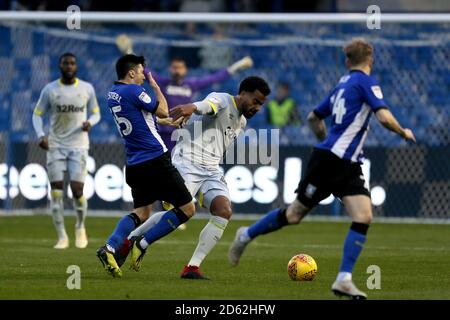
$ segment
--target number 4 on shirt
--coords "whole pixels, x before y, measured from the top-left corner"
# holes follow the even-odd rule
[[[342,98],[345,89],[340,89],[337,93],[331,97],[330,101],[333,105],[332,114],[335,115],[335,123],[338,124],[342,124],[343,118],[346,112],[345,103],[345,98]]]

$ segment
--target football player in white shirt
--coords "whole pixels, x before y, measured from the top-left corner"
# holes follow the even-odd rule
[[[232,215],[231,201],[223,173],[219,166],[221,160],[238,135],[244,130],[248,119],[254,116],[262,107],[270,93],[270,89],[266,81],[259,77],[250,76],[246,78],[241,82],[238,96],[233,96],[227,93],[212,92],[203,101],[177,106],[171,110],[170,114],[174,122],[179,121],[180,118],[190,118],[183,129],[178,130],[178,140],[173,153],[172,162],[183,177],[188,189],[201,205],[209,209],[211,218],[200,234],[198,244],[191,259],[182,271],[181,278],[190,279],[207,279],[199,270],[200,265],[210,251],[220,239]],[[158,222],[163,212],[154,214],[142,225],[131,233],[129,238],[139,236]]]
[[[59,249],[69,248],[69,240],[64,226],[63,207],[64,172],[67,171],[70,179],[70,185],[73,196],[73,204],[77,215],[77,219],[75,227],[76,247],[85,248],[88,242],[84,223],[87,211],[87,202],[83,194],[83,190],[86,173],[86,163],[88,155],[89,143],[88,130],[100,121],[100,111],[93,86],[89,83],[76,78],[77,68],[77,63],[75,55],[71,53],[64,53],[59,60],[59,66],[61,73],[61,78],[47,84],[43,89],[33,113],[33,125],[39,140],[39,146],[47,152],[47,168],[51,189],[51,207],[54,224],[57,232],[58,240],[54,248]],[[45,114],[49,114],[50,122],[48,137],[44,131],[42,118]]]

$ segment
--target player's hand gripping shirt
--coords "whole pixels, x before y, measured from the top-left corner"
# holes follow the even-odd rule
[[[41,92],[40,96],[34,111],[34,115],[41,116],[47,113],[50,115],[49,142],[49,148],[56,148],[89,149],[89,143],[88,132],[82,130],[82,125],[87,119],[88,111],[94,115],[100,112],[94,89],[90,83],[77,79],[73,85],[64,85],[60,80],[56,80],[46,85]]]
[[[362,148],[369,129],[369,123],[372,113],[382,108],[387,108],[380,88],[375,79],[361,71],[353,70],[349,74],[342,77],[338,84],[328,96],[314,109],[314,113],[320,118],[326,118],[332,116],[331,126],[325,140],[315,147],[325,149],[330,151],[339,157],[354,162],[361,162],[363,158]]]
[[[116,123],[119,131],[125,142],[127,165],[133,165],[153,159],[162,155],[167,149],[157,131],[156,118],[154,114],[158,106],[159,102],[148,95],[142,86],[134,84],[126,84],[116,81],[108,94],[108,105]]]
[[[193,114],[183,129],[179,129],[177,143],[174,150],[174,158],[182,158],[185,163],[190,161],[205,168],[216,168],[228,149],[234,142],[237,137],[246,125],[246,120],[244,116],[239,113],[233,96],[226,93],[221,93],[213,92],[208,95],[203,102],[207,102],[211,107],[214,113],[202,115]]]

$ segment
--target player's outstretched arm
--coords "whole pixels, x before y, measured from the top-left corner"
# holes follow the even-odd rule
[[[233,74],[239,71],[244,70],[253,66],[253,60],[248,56],[237,61],[225,69],[218,70],[217,72],[197,78],[190,77],[185,80],[191,87],[193,91],[200,90],[214,83],[222,82],[226,80]]]
[[[187,119],[194,113],[201,115],[212,115],[217,113],[217,106],[219,105],[215,105],[211,102],[208,102],[205,100],[189,104],[179,105],[170,110],[170,115],[175,122],[180,118]]]
[[[375,113],[376,117],[381,124],[387,129],[396,133],[406,140],[410,140],[416,143],[416,139],[411,129],[403,128],[401,126],[391,112],[387,109],[382,108],[384,109],[380,109]]]
[[[313,132],[320,141],[323,141],[326,137],[327,132],[326,130],[326,126],[324,120],[318,117],[314,112],[310,112],[308,116],[308,122],[309,126]]]
[[[157,117],[162,118],[167,118],[169,115],[168,105],[166,99],[163,94],[159,86],[155,80],[153,79],[152,74],[149,70],[146,74],[150,87],[153,89],[157,99],[159,103],[158,108],[157,108],[155,113]]]

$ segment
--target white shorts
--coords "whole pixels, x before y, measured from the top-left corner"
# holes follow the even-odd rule
[[[88,150],[82,149],[73,149],[53,148],[47,151],[47,169],[48,175],[50,182],[64,181],[64,172],[68,171],[70,181],[75,181],[84,183],[87,172],[86,166],[86,162],[88,155]]]
[[[196,166],[191,163],[186,164],[180,161],[173,161],[173,164],[177,169],[185,181],[185,185],[193,197],[195,197],[201,206],[209,210],[213,199],[220,195],[230,199],[228,188],[223,173],[219,168],[210,170]]]

